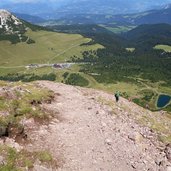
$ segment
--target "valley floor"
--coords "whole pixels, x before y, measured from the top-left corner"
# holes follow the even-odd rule
[[[132,171],[170,171],[171,167],[170,159],[165,149],[166,147],[165,143],[158,141],[158,136],[165,136],[170,135],[170,120],[165,114],[163,115],[159,112],[153,113],[142,108],[133,103],[121,98],[117,104],[112,94],[110,94],[95,90],[54,83],[45,81],[37,82],[41,87],[45,87],[55,92],[55,98],[53,103],[49,104],[44,104],[44,109],[55,114],[55,118],[48,126],[42,126],[38,129],[31,132],[27,135],[30,139],[30,144],[24,146],[29,150],[48,150],[58,162],[58,167],[55,168],[39,166],[39,164],[35,165],[34,170],[41,171],[47,170],[68,171]],[[143,125],[149,125],[147,127]],[[163,125],[160,131],[159,129]]]

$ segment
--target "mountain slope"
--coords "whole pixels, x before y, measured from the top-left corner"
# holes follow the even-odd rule
[[[105,27],[110,29],[114,32],[120,29],[121,31],[119,32],[125,32],[128,30],[130,30],[136,26],[144,24],[153,24],[164,23],[171,24],[171,5],[169,5],[164,7],[157,10],[153,10],[142,12],[130,14],[114,15],[110,14],[106,14],[96,13],[97,14],[91,13],[82,13],[78,14],[72,13],[62,12],[57,15],[56,13],[53,14],[54,18],[49,16],[47,13],[46,15],[54,19],[52,20],[46,21],[38,24],[43,25],[52,25],[50,26],[57,25],[73,25],[82,24],[86,25],[91,24],[100,24]]]
[[[123,38],[118,35],[117,35],[110,31],[98,25],[94,24],[85,25],[83,24],[77,24],[75,25],[59,25],[49,26],[49,28],[54,30],[58,32],[67,33],[74,33],[84,35],[82,36],[90,38],[94,41],[90,42],[93,43],[91,44],[98,43],[104,46],[109,48],[110,49],[115,49],[116,52],[116,54],[118,49],[118,53],[122,48],[122,43],[124,43],[124,42]]]
[[[2,100],[4,96],[15,98],[17,95],[23,99],[19,100],[19,104],[27,103],[31,100],[28,106],[31,110],[20,110],[26,106],[21,105],[15,106],[15,112],[24,112],[20,115],[17,115],[14,121],[17,119],[19,125],[23,125],[25,137],[22,137],[23,131],[18,142],[15,136],[17,128],[10,132],[10,136],[0,140],[0,147],[6,146],[6,148],[0,151],[1,161],[0,168],[6,168],[10,166],[10,170],[22,169],[25,165],[31,169],[36,170],[54,170],[58,171],[83,170],[111,170],[115,171],[154,170],[158,170],[165,171],[170,169],[171,160],[170,151],[171,149],[169,136],[171,131],[171,121],[167,114],[158,112],[151,112],[136,105],[122,98],[116,103],[113,95],[100,91],[51,82],[41,81],[28,84],[24,83],[15,84],[11,83],[9,87],[7,83],[3,83],[3,87],[0,86],[0,93]],[[42,115],[47,117],[38,120],[34,111],[43,111]],[[12,152],[7,147],[13,148],[12,154],[17,157],[10,157],[10,161],[14,164],[7,163],[6,161]],[[4,118],[5,111],[0,111],[0,116]],[[8,96],[4,92],[8,89]],[[23,116],[23,115],[30,116],[29,118]]]
[[[18,33],[22,33],[26,31],[26,29],[22,22],[16,17],[9,12],[5,10],[0,10],[0,34],[14,34],[20,32]]]
[[[5,10],[0,10],[0,41],[5,40],[7,40],[14,44],[16,43],[23,42],[27,42],[28,44],[30,43],[34,43],[34,40],[25,36],[24,34],[26,33],[28,29],[30,29],[41,28],[38,26],[34,26],[24,21],[19,19],[15,16],[9,12]],[[43,30],[43,27],[42,28]]]
[[[134,29],[126,33],[125,36],[135,47],[144,47],[148,48],[153,47],[158,44],[162,44],[171,45],[171,25],[167,24],[156,24],[152,25],[141,25]]]
[[[125,15],[121,16],[122,19],[127,21],[131,23],[136,25],[147,24],[165,23],[171,24],[171,5],[168,5],[163,8],[156,10],[147,11],[140,13],[133,14],[127,15]]]
[[[159,10],[149,11],[149,14],[147,11],[147,14],[143,16],[139,17],[137,17],[134,21],[134,23],[138,25],[143,24],[151,24],[162,23],[166,23],[171,24],[171,5],[167,6],[166,8]]]
[[[27,14],[14,13],[16,14],[14,15],[21,19],[34,24],[39,23],[47,21],[46,20],[40,17]]]

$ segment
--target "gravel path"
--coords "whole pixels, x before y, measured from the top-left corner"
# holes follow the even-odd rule
[[[132,103],[122,98],[118,104],[114,101],[113,95],[90,89],[75,87],[67,85],[43,81],[45,82],[39,82],[39,85],[46,87],[54,91],[56,95],[54,102],[45,106],[46,110],[54,112],[57,117],[47,126],[42,126],[41,129],[34,132],[34,148],[40,148],[49,150],[58,161],[59,159],[59,168],[55,169],[48,169],[46,170],[69,171],[160,171],[166,170],[166,165],[167,161],[164,152],[161,152],[154,143],[152,143],[151,139],[155,139],[155,134],[147,128],[144,128],[138,125],[130,115],[129,111],[133,110],[138,113],[143,111],[143,109]],[[147,139],[142,135],[146,135]]]

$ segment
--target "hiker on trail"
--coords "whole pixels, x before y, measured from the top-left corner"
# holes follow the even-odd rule
[[[146,109],[149,109],[149,104],[146,104]]]
[[[119,97],[120,95],[118,90],[115,94],[116,103],[117,102],[119,101]]]

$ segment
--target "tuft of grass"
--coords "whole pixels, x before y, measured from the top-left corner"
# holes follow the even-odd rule
[[[40,151],[42,152],[38,152],[37,155],[38,159],[42,162],[49,162],[53,160],[52,156],[49,152],[45,151]]]
[[[16,151],[15,148],[13,148],[8,146],[2,145],[0,147],[0,155],[2,155],[5,159],[5,165],[0,165],[0,171],[21,171],[21,168],[27,167],[30,169],[32,169],[34,165],[34,163],[37,159],[41,161],[43,165],[44,164],[52,164],[57,162],[54,160],[53,160],[52,156],[49,152],[45,151],[31,152],[29,152],[25,150],[23,150],[19,152]]]
[[[16,134],[22,130],[22,126],[20,121],[24,118],[34,118],[36,121],[41,122],[48,121],[48,120],[51,116],[52,115],[48,114],[42,110],[40,104],[41,104],[47,101],[51,101],[53,98],[54,94],[53,92],[48,90],[49,89],[45,89],[38,87],[36,84],[33,83],[29,84],[21,84],[18,90],[18,85],[9,90],[9,94],[16,94],[16,96],[11,96],[10,100],[5,97],[0,97],[0,111],[3,112],[7,113],[9,115],[0,116],[0,124],[3,130],[7,129],[9,125],[16,131],[11,133]],[[16,136],[14,135],[10,134],[12,136]],[[14,98],[18,97],[17,98],[17,99]]]
[[[3,87],[8,85],[8,83],[4,81],[1,81],[0,79],[0,87]]]
[[[0,154],[4,156],[5,156],[6,162],[6,164],[1,166],[0,164],[0,170],[3,171],[18,171],[20,170],[16,168],[18,167],[15,167],[16,160],[17,156],[17,153],[15,149],[7,146],[0,146]]]
[[[6,97],[0,97],[0,111],[3,111],[8,108],[7,101],[5,98]]]
[[[164,135],[159,135],[158,138],[160,141],[166,144],[171,143],[171,135],[168,136]]]
[[[108,106],[112,109],[111,114],[116,114],[114,115],[118,114],[116,112],[116,106],[112,100],[106,100],[105,98],[101,97],[100,97],[96,100],[103,105],[104,105]]]

